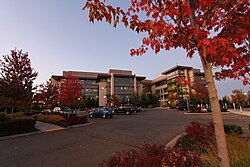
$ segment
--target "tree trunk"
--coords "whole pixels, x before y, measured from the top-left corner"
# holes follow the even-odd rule
[[[205,47],[201,50],[199,50],[199,53],[203,67],[207,84],[208,88],[209,98],[211,105],[212,114],[216,140],[219,163],[220,167],[230,167],[229,159],[228,154],[226,139],[224,130],[224,126],[223,122],[219,103],[218,99],[217,92],[214,81],[214,79],[212,71],[212,67],[211,65],[206,59],[207,54],[206,53],[206,49]],[[196,23],[195,14],[192,12],[189,16],[190,21],[193,28],[196,29],[202,28],[203,27],[199,27]],[[198,43],[197,34],[193,36],[195,42],[198,46]],[[184,0],[184,3],[187,3],[191,9],[191,4],[190,0]]]
[[[215,135],[217,144],[217,148],[219,163],[221,167],[230,167],[230,163],[229,162],[227,146],[225,134],[224,130],[224,126],[219,103],[213,75],[212,71],[212,67],[210,63],[205,60],[202,56],[200,56],[204,71],[208,88],[209,97],[211,105],[212,114],[214,127],[215,131]]]

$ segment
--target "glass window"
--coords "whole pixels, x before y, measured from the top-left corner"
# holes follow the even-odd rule
[[[132,78],[127,78],[119,77],[115,77],[114,80],[114,84],[117,85],[124,85],[124,86],[128,85],[128,86],[132,85],[132,87],[134,83],[134,79]]]

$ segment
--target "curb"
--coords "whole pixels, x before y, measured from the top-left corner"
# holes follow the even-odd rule
[[[230,113],[231,114],[243,116],[248,117],[250,117],[250,115],[244,113],[240,113],[232,111],[229,111]]]
[[[93,122],[89,122],[89,123],[82,124],[69,126],[69,127],[61,129],[56,129],[48,130],[44,132],[37,130],[39,131],[25,133],[13,135],[6,136],[0,137],[0,141],[12,139],[31,136],[34,135],[36,135],[44,133],[52,132],[54,131],[67,129],[79,127],[87,126],[95,124]]]
[[[13,135],[8,136],[0,137],[0,141],[12,139],[18,138],[32,136],[30,135],[35,135],[43,133],[44,132],[37,130],[39,131],[25,133]]]
[[[165,149],[171,148],[175,146],[177,142],[178,139],[186,135],[186,133],[183,133],[178,135],[169,142],[166,144]]]
[[[92,125],[95,123],[92,122],[87,123],[81,124],[69,126],[66,128],[65,129],[75,128],[80,127]]]
[[[189,112],[184,112],[184,114],[189,115],[212,115],[212,112],[206,113],[189,113],[191,112],[187,113]],[[229,115],[232,113],[230,112],[221,112],[222,115]]]

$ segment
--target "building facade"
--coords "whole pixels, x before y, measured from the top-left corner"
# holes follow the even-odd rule
[[[82,86],[82,93],[85,98],[89,98],[97,100],[99,104],[99,106],[106,106],[108,102],[108,98],[112,96],[116,96],[116,98],[125,103],[125,102],[129,103],[131,99],[134,95],[140,96],[143,92],[143,86],[141,82],[142,81],[147,77],[139,76],[134,75],[136,74],[132,74],[132,71],[126,70],[121,70],[111,69],[106,73],[87,72],[67,71],[63,71],[63,75],[59,76],[53,75],[51,78],[52,83],[58,87],[59,87],[61,83],[66,77],[68,73],[80,79],[79,80],[79,81]]]
[[[185,85],[178,81],[182,80],[186,80],[192,82],[195,78],[199,78],[204,83],[202,84],[206,84],[205,77],[204,73],[200,72],[200,70],[199,69],[195,69],[192,67],[184,66],[180,66],[176,66],[171,68],[161,73],[163,75],[153,80],[152,81],[151,89],[153,94],[155,94],[159,96],[161,106],[164,107],[174,107],[189,100],[190,94],[191,92],[190,85]]]
[[[182,84],[179,80],[180,79],[192,81],[198,78],[202,81],[202,84],[206,84],[205,76],[203,72],[198,69],[194,69],[193,67],[185,66],[181,66],[177,65],[163,72],[162,71],[162,75],[152,80],[146,80],[146,77],[142,76],[138,76],[134,74],[129,70],[123,70],[111,69],[106,73],[89,72],[67,71],[63,71],[63,75],[59,76],[53,75],[51,78],[52,83],[59,87],[61,83],[66,77],[68,73],[78,78],[80,83],[82,86],[82,93],[85,98],[89,98],[98,101],[99,106],[105,106],[110,105],[109,99],[114,96],[122,103],[131,103],[131,101],[134,96],[139,97],[143,94],[152,94],[158,96],[160,102],[160,106],[165,107],[175,107],[182,103],[184,103],[190,98],[190,94],[192,91],[189,85]]]

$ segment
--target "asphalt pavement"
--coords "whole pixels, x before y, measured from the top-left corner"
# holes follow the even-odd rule
[[[162,109],[147,109],[149,110],[131,115],[117,115],[111,119],[90,119],[94,123],[88,126],[69,128],[62,130],[56,130],[55,127],[48,124],[40,124],[42,128],[46,127],[47,130],[43,129],[45,131],[36,135],[27,135],[22,137],[12,138],[4,140],[0,140],[0,167],[4,166],[5,167],[54,167],[58,166],[71,167],[80,167],[84,166],[89,167],[96,167],[101,161],[106,159],[116,152],[131,148],[139,148],[143,142],[160,143],[165,145],[175,137],[184,132],[185,127],[191,122],[196,121],[208,123],[212,121],[212,115],[185,115],[182,111]],[[250,121],[250,117],[232,114],[223,115],[224,124],[225,123],[240,125],[245,131],[249,132],[248,127]]]

